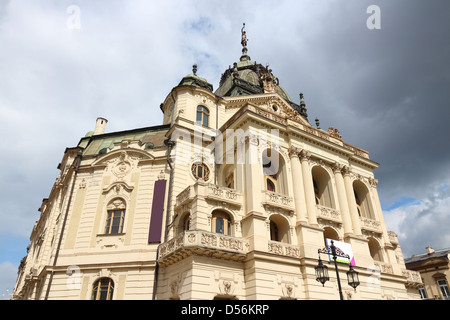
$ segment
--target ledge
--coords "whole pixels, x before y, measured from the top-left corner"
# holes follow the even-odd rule
[[[168,241],[160,245],[159,249],[159,264],[163,266],[167,266],[177,262],[191,255],[195,255],[208,256],[208,257],[236,261],[243,261],[245,258],[249,250],[249,242],[245,239],[214,233],[197,230],[195,231],[187,231]]]

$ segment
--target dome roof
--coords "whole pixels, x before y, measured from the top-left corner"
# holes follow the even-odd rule
[[[200,77],[196,75],[197,69],[197,65],[193,64],[193,73],[189,74],[184,77],[183,78],[178,85],[179,86],[193,86],[195,87],[207,89],[208,91],[213,92],[213,87],[207,80],[207,79]]]
[[[273,75],[271,70],[268,65],[266,67],[250,60],[250,58],[243,49],[243,54],[239,62],[235,62],[232,67],[230,66],[222,75],[218,88],[215,92],[215,94],[222,97],[231,96],[237,96],[257,94],[268,93],[276,93],[278,94],[301,115],[307,120],[307,113],[304,104],[299,105],[293,102],[290,97],[284,89],[279,83],[279,79]]]
[[[267,93],[276,92],[284,99],[291,102],[291,99],[287,93],[279,84],[278,78],[272,75],[272,70],[257,63],[250,60],[247,55],[247,59],[238,62],[234,63],[233,67],[229,67],[222,75],[219,86],[215,93],[220,96],[234,96],[250,94]]]

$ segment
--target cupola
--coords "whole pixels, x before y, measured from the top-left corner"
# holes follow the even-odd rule
[[[285,90],[280,86],[280,82],[278,78],[274,76],[268,64],[264,66],[252,60],[248,54],[248,50],[247,46],[248,40],[246,34],[244,22],[241,32],[241,36],[242,54],[239,61],[233,63],[222,75],[220,80],[219,87],[214,93],[220,97],[233,96],[237,96],[268,93],[277,93],[301,115],[307,120],[307,111],[303,104],[299,105],[293,102]]]

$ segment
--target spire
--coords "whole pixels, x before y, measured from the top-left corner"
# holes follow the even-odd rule
[[[307,117],[307,112],[306,105],[304,99],[303,93],[300,93],[300,114],[301,114],[305,117]]]
[[[247,54],[248,51],[247,46],[248,39],[247,38],[245,28],[245,23],[243,23],[243,26],[241,30],[241,44],[243,48],[242,51],[242,56],[240,57],[240,61],[247,61],[251,60],[249,56]]]

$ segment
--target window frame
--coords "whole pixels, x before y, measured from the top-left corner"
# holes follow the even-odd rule
[[[266,176],[266,190],[272,192],[276,193],[277,191],[277,181],[273,178],[269,176]],[[269,190],[271,189],[268,187],[272,187],[273,190]]]
[[[211,230],[212,232],[217,234],[221,234],[225,236],[232,236],[232,220],[229,214],[225,212],[221,211],[216,211],[212,213],[212,217]],[[218,226],[217,222],[221,220],[222,222],[223,220],[223,232],[221,232],[217,230]]]
[[[125,221],[126,210],[125,208],[121,208],[119,209],[111,209],[107,210],[107,214],[105,227],[104,234],[113,235],[118,234],[122,234],[123,232]],[[114,228],[116,227],[118,228],[117,232],[113,232],[113,228]],[[115,225],[114,222],[118,220],[115,219],[118,219],[119,223],[118,225]],[[118,217],[116,214],[119,213]]]
[[[198,124],[200,124],[205,127],[209,127],[209,120],[210,114],[209,109],[204,106],[200,105],[198,107],[197,105],[196,117],[196,121],[194,121]],[[205,123],[206,121],[206,125]]]
[[[443,300],[450,300],[450,290],[447,281],[444,279],[437,279],[436,282],[440,291],[440,293],[442,297]],[[443,283],[440,283],[441,282]]]
[[[201,180],[207,181],[209,180],[210,170],[208,166],[204,163],[194,163],[191,168],[192,175],[193,175],[196,180],[203,179]],[[201,168],[201,176],[199,173],[199,168]]]
[[[107,277],[97,279],[93,284],[92,289],[91,301],[92,300],[113,300],[113,298],[115,286],[113,279]],[[106,295],[106,299],[101,299],[103,291],[102,288],[105,288],[106,285]],[[104,283],[103,285],[103,281],[107,281],[109,282],[105,285]]]

